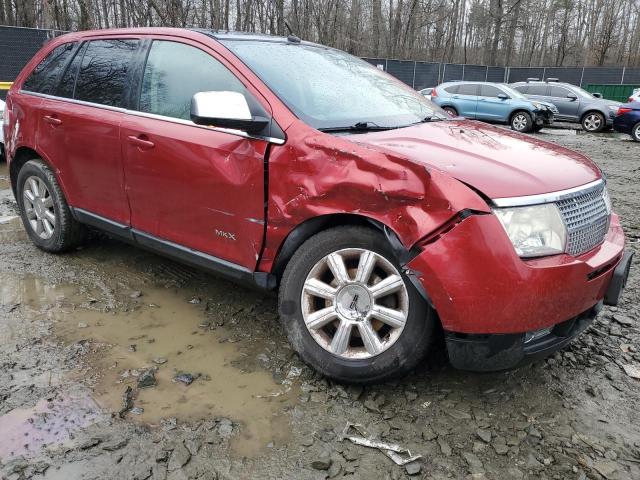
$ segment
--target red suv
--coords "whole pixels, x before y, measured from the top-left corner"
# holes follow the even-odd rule
[[[293,348],[314,368],[335,379],[353,382],[376,382],[408,371],[424,357],[438,329],[443,329],[452,365],[483,371],[511,367],[564,346],[592,321],[604,303],[616,304],[628,275],[631,253],[624,250],[624,235],[617,216],[612,213],[603,175],[597,166],[582,155],[539,140],[477,122],[451,118],[417,92],[361,60],[334,49],[289,38],[178,29],[131,29],[73,33],[49,42],[22,71],[8,95],[3,124],[13,189],[28,233],[37,247],[52,253],[67,251],[81,243],[88,225],[142,247],[265,289],[279,290],[279,310]]]

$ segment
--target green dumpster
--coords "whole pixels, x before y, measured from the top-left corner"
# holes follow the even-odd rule
[[[602,94],[602,97],[609,100],[626,103],[629,97],[633,93],[634,89],[640,88],[640,84],[589,84],[584,87],[584,89],[592,93],[598,93]]]

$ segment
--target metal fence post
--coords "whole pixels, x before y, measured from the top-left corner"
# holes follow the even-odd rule
[[[543,70],[542,81],[546,80],[545,79],[546,71],[546,67],[543,67]]]
[[[465,64],[463,64],[462,67],[462,76],[461,80],[465,80]]]
[[[488,68],[490,67],[486,66],[485,75],[485,82],[488,81]]]
[[[416,61],[412,62],[414,63],[413,73],[412,88],[416,89],[415,88],[415,84],[416,68],[417,63]]]
[[[442,64],[443,68],[442,75],[442,82],[440,83],[444,83],[445,79],[446,71],[446,63]]]
[[[624,84],[624,79],[626,71],[626,66],[623,66],[621,81],[621,84]]]
[[[583,85],[583,82],[585,67],[582,67],[582,69],[580,81],[580,86],[582,89]]]

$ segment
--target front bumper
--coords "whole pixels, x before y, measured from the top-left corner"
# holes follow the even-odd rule
[[[514,366],[524,359],[543,355],[562,347],[582,331],[595,316],[602,303],[616,304],[629,271],[632,254],[624,252],[624,236],[617,216],[613,214],[604,243],[577,258],[566,254],[528,260],[519,259],[496,217],[487,214],[469,216],[435,240],[423,246],[423,251],[406,265],[420,283],[441,320],[453,364],[464,368],[490,370]],[[524,344],[527,332],[549,332],[550,338],[539,337],[535,342]],[[472,368],[475,363],[480,363],[489,358],[487,368]]]
[[[534,117],[534,123],[537,125],[543,125],[548,126],[554,124],[554,115],[552,111],[548,109],[544,110],[536,110]]]

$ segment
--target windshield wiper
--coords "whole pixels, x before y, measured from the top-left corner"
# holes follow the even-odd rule
[[[326,133],[337,132],[345,132],[349,131],[362,132],[381,131],[390,130],[399,127],[382,126],[370,121],[361,121],[349,126],[333,127],[329,127],[319,128],[318,130]]]

